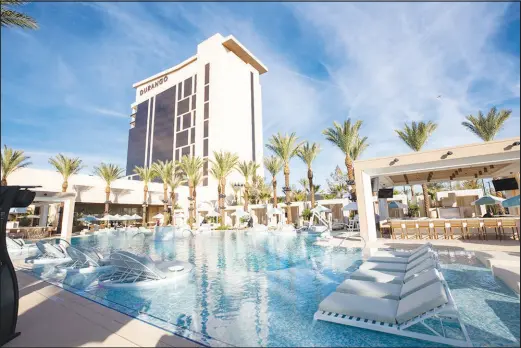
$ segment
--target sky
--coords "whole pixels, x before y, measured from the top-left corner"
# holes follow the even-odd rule
[[[108,3],[72,3],[30,3],[20,9],[38,20],[40,30],[1,29],[1,144],[23,150],[30,156],[34,168],[49,168],[48,158],[59,153],[80,157],[88,167],[83,172],[92,173],[92,166],[104,161],[126,166],[130,105],[135,99],[133,83],[173,66],[196,53],[197,44],[216,33],[234,36],[268,67],[269,72],[261,76],[264,142],[275,132],[296,132],[300,139],[320,143],[322,151],[313,165],[315,181],[325,187],[325,180],[338,164],[343,169],[344,155],[324,139],[321,130],[349,118],[363,120],[361,134],[368,137],[369,147],[361,158],[365,159],[410,152],[393,131],[409,121],[435,121],[439,126],[424,148],[429,149],[478,142],[477,138],[460,125],[466,116],[495,107],[512,109],[512,115],[497,138],[520,136],[520,3],[431,3]],[[291,163],[291,182],[295,183],[307,174],[305,165],[296,157]]]

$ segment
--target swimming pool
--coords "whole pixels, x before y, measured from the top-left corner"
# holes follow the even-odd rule
[[[95,285],[96,274],[79,274],[60,276],[49,266],[35,270],[39,276],[55,283],[62,283],[65,288],[115,309],[206,345],[267,346],[432,346],[436,344],[341,325],[312,320],[318,304],[342,282],[348,273],[356,269],[361,262],[361,249],[330,248],[315,245],[313,236],[287,235],[253,232],[215,231],[192,237],[179,238],[168,241],[155,241],[151,237],[103,234],[72,239],[72,245],[99,248],[105,255],[116,248],[148,254],[155,259],[177,259],[194,264],[194,270],[188,278],[176,284],[156,289],[133,291],[101,288]],[[452,291],[474,346],[520,346],[520,302],[518,296],[500,281],[469,252],[450,252],[439,250],[443,273]]]

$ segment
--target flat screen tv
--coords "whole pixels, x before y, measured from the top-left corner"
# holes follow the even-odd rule
[[[384,189],[379,189],[378,192],[378,198],[381,199],[393,198],[393,188],[386,188]]]
[[[514,179],[516,178],[506,178],[504,179],[492,180],[493,185],[496,191],[516,190],[518,189],[518,185],[516,180]]]

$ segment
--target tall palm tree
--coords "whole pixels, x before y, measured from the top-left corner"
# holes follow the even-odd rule
[[[412,122],[410,126],[406,123],[403,130],[395,130],[399,137],[414,151],[419,152],[422,148],[428,139],[437,128],[437,124],[430,121],[426,122]],[[430,198],[427,184],[422,182],[422,188],[424,199],[424,204],[425,212],[427,217],[429,216],[430,206]]]
[[[265,167],[271,175],[272,176],[273,198],[273,206],[277,208],[277,182],[276,178],[277,174],[281,171],[283,167],[283,163],[281,159],[278,157],[271,155],[273,156],[265,157],[264,160],[264,165]]]
[[[300,145],[301,144],[297,143],[298,138],[294,132],[290,134],[281,135],[283,134],[278,133],[270,138],[266,147],[282,160],[284,167],[285,185],[284,189],[285,193],[287,209],[287,219],[290,224],[292,220],[290,204],[290,177],[289,179],[290,171],[289,164],[292,158],[296,156]]]
[[[307,142],[302,144],[299,149],[297,155],[307,166],[307,176],[309,188],[309,192],[311,197],[311,207],[313,208],[315,205],[315,192],[313,182],[313,178],[312,163],[316,158],[320,151],[320,145],[316,143],[311,143]]]
[[[218,180],[218,200],[219,210],[221,217],[221,226],[224,227],[225,214],[224,205],[224,200],[226,196],[225,192],[226,184],[226,179],[231,173],[235,168],[239,161],[239,158],[237,154],[229,152],[219,152],[213,151],[214,159],[210,159],[212,166],[210,172],[214,178]]]
[[[142,167],[136,166],[133,171],[138,175],[143,182],[144,186],[143,213],[142,222],[143,226],[145,225],[147,220],[146,218],[147,214],[148,196],[148,184],[157,177],[157,173],[154,168],[146,167]]]
[[[196,197],[196,188],[200,183],[202,179],[202,171],[204,160],[199,157],[193,156],[183,156],[179,162],[179,166],[182,170],[186,176],[189,188],[190,201],[189,216],[190,224],[190,228],[192,228],[195,219]]]
[[[62,175],[63,179],[62,188],[62,192],[66,192],[68,188],[68,178],[72,175],[76,174],[83,168],[82,164],[82,160],[78,158],[71,158],[67,157],[60,153],[57,156],[49,158],[49,163]],[[58,233],[61,233],[61,229],[63,218],[64,201],[60,203],[58,222]]]
[[[244,202],[244,211],[247,211],[250,197],[250,192],[251,188],[250,177],[252,180],[260,166],[256,163],[252,161],[246,162],[248,161],[244,161],[237,164],[237,168],[239,172],[243,175],[245,181],[244,186],[244,196],[243,194]]]
[[[1,18],[1,27],[17,27],[31,29],[38,29],[38,25],[36,21],[31,17],[22,13],[9,8],[10,7],[19,6],[25,4],[26,2],[18,0],[0,0]]]
[[[111,163],[107,164],[102,162],[99,167],[95,165],[93,173],[101,178],[105,181],[106,185],[105,193],[106,193],[105,209],[104,213],[107,214],[109,213],[109,209],[111,188],[111,183],[116,180],[123,176],[123,169],[117,165]]]
[[[485,117],[480,110],[477,117],[472,115],[467,116],[465,121],[461,124],[470,131],[486,142],[494,140],[495,137],[503,127],[504,124],[511,115],[512,110],[503,109],[498,112],[496,107],[492,107]],[[497,196],[502,198],[503,196],[502,192],[496,192]],[[504,210],[501,205],[499,208],[501,214],[504,214]]]
[[[169,160],[165,161],[158,160],[152,164],[152,168],[163,183],[163,212],[168,212],[168,183],[171,178],[174,171],[174,162]],[[164,224],[169,223],[164,218]]]
[[[354,142],[350,151],[351,160],[356,161],[362,153],[366,150],[369,145],[367,142],[368,137],[357,137],[354,141]]]
[[[29,166],[32,163],[28,161],[30,157],[25,155],[23,150],[14,150],[4,145],[3,153],[0,153],[1,165],[1,174],[2,178],[1,182],[1,186],[7,186],[7,177],[14,172],[21,168]]]
[[[328,141],[337,146],[345,155],[345,163],[347,170],[349,180],[354,181],[355,177],[353,167],[353,160],[352,156],[354,147],[359,136],[359,129],[361,128],[363,121],[358,120],[351,124],[351,120],[349,117],[342,125],[334,121],[333,127],[327,128],[322,132]]]
[[[175,225],[175,215],[176,199],[175,190],[180,186],[186,183],[186,178],[183,172],[180,169],[175,171],[169,181],[170,191],[171,189],[170,195],[172,207],[172,223],[174,227]]]

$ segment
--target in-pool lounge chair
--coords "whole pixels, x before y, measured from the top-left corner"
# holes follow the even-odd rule
[[[350,274],[350,279],[354,279],[368,281],[383,283],[387,283],[402,284],[422,273],[430,269],[439,268],[438,262],[432,258],[428,258],[413,267],[405,271],[406,272],[395,270],[397,271],[387,271],[381,270],[381,271],[370,269],[359,269]]]
[[[109,260],[106,259],[96,251],[91,249],[68,246],[66,249],[67,254],[68,254],[72,261],[66,264],[57,267],[58,269],[72,273],[90,273],[106,271],[110,270],[112,267]]]
[[[35,243],[40,252],[41,253],[33,257],[26,258],[24,262],[36,265],[55,264],[67,263],[73,260],[68,256],[68,255],[63,246],[59,244],[52,245],[46,241],[41,240]],[[68,243],[67,241],[63,240],[64,241]]]
[[[428,252],[433,252],[430,243],[427,243],[417,248],[416,248],[409,252],[391,251],[378,251],[368,258],[367,261],[374,262],[404,263],[408,263],[423,255]]]
[[[441,280],[420,289],[399,300],[371,297],[335,292],[322,301],[319,306],[319,310],[314,315],[314,320],[320,320],[377,331],[402,336],[457,346],[472,346],[471,342],[464,324],[460,318],[456,305],[445,280],[441,276]],[[453,327],[449,331],[443,324],[444,320],[456,322],[461,330],[461,335],[455,337]],[[410,329],[417,324],[422,324],[422,331]]]
[[[421,256],[407,263],[401,263],[379,262],[374,262],[368,261],[363,263],[358,269],[365,270],[385,271],[396,272],[406,272],[414,268],[420,264],[424,261],[431,259],[437,261],[436,254],[428,251]]]
[[[26,255],[26,254],[37,250],[36,245],[34,244],[26,244],[23,239],[13,239],[9,237],[6,236],[6,241],[7,249],[10,255],[13,256],[22,255],[22,254]]]
[[[173,261],[154,261],[148,256],[143,256],[124,251],[117,251],[110,254],[109,259],[113,269],[112,273],[105,276],[100,277],[99,284],[104,287],[111,288],[132,289],[151,288],[177,281],[180,278],[189,274],[193,267],[190,263],[175,260]]]

